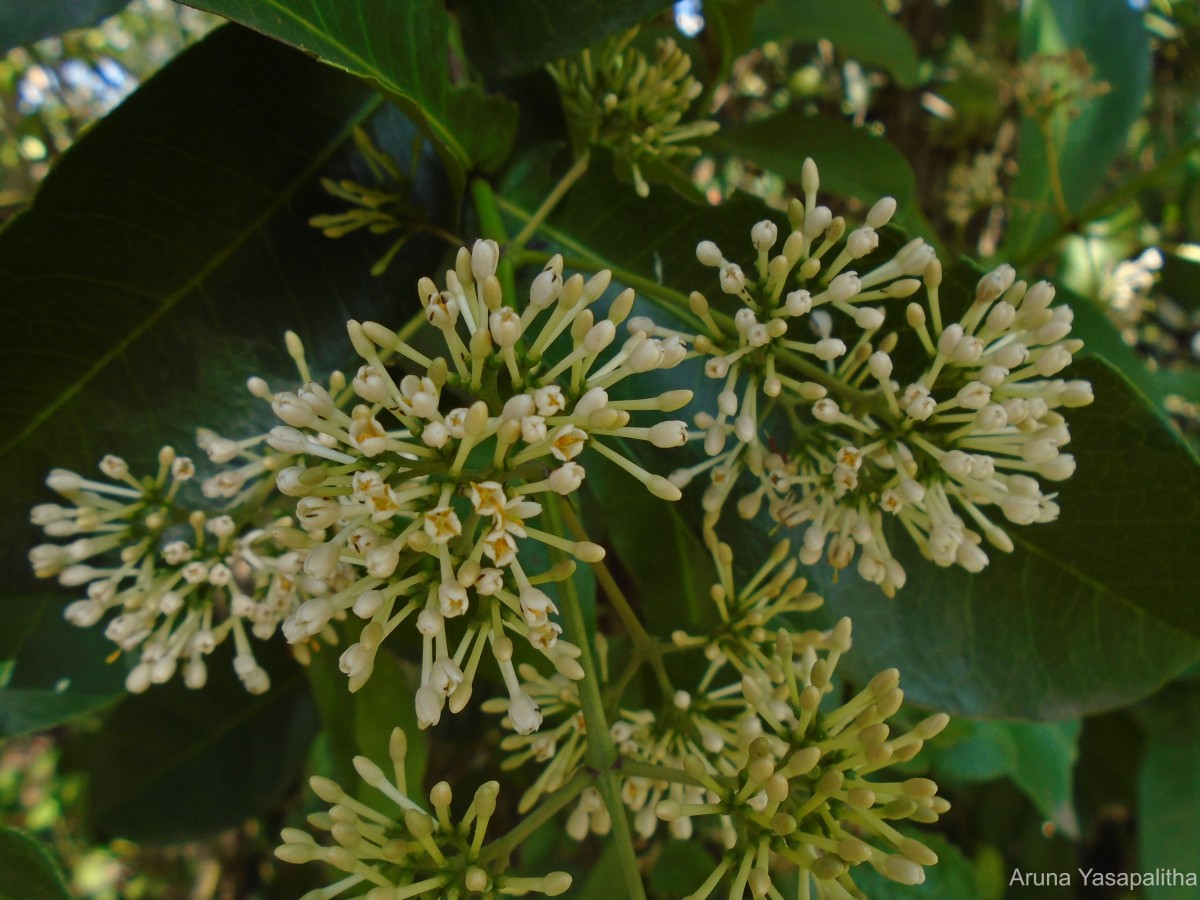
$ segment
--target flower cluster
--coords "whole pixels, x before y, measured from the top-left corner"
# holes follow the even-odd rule
[[[441,289],[425,277],[417,288],[426,321],[441,334],[446,355],[431,357],[382,324],[349,322],[349,336],[363,363],[349,385],[358,402],[347,412],[328,391],[312,384],[273,396],[273,407],[285,424],[270,431],[269,445],[298,459],[276,477],[281,493],[297,498],[296,517],[304,533],[289,535],[289,543],[307,550],[303,570],[313,578],[327,578],[341,563],[355,572],[346,588],[303,604],[284,626],[289,641],[300,642],[324,628],[331,617],[350,610],[367,622],[361,637],[340,658],[353,691],[370,678],[377,648],[409,616],[424,639],[421,686],[415,700],[421,725],[436,724],[447,704],[454,713],[466,706],[484,650],[490,648],[510,692],[513,720],[524,733],[538,729],[541,718],[535,703],[521,691],[513,661],[513,635],[529,643],[567,677],[581,678],[577,647],[560,639],[555,603],[538,585],[570,577],[573,562],[529,572],[519,541],[540,543],[591,562],[604,556],[601,546],[569,540],[534,527],[544,496],[555,502],[578,489],[586,475],[584,449],[606,456],[663,499],[677,499],[680,491],[665,478],[651,474],[605,443],[605,439],[644,440],[662,448],[680,446],[687,440],[686,422],[665,420],[634,426],[631,416],[675,410],[690,401],[691,391],[671,391],[643,399],[609,400],[608,389],[630,377],[678,364],[688,352],[682,341],[635,333],[618,347],[612,346],[634,299],[632,290],[619,294],[601,319],[589,307],[604,295],[611,274],[563,278],[561,257],[554,257],[534,280],[522,309],[501,291],[496,242],[478,240],[471,251],[462,248]],[[388,356],[418,371],[393,377]],[[456,619],[463,627],[453,647],[448,629]]]
[[[548,68],[560,87],[566,113],[588,140],[610,146],[629,163],[638,195],[647,196],[650,190],[638,164],[649,160],[694,157],[700,150],[687,142],[714,133],[719,127],[715,121],[682,122],[691,104],[702,94],[702,85],[690,74],[691,58],[670,38],[659,39],[654,60],[630,45],[638,31],[634,29],[610,40],[594,51],[585,49],[578,58],[563,59]]]
[[[786,540],[779,543],[758,570],[742,578],[735,572],[731,547],[715,542],[710,545],[719,579],[710,592],[721,622],[706,635],[673,634],[673,653],[703,653],[709,665],[677,666],[696,678],[686,689],[668,688],[661,711],[618,709],[609,731],[624,761],[622,797],[640,837],[650,840],[663,820],[674,838],[713,841],[723,848],[719,863],[693,898],[707,897],[724,879],[730,883],[729,897],[773,896],[772,867],[799,867],[820,897],[857,897],[848,869],[866,862],[894,881],[915,885],[924,879],[922,867],[936,863],[936,854],[891,826],[896,819],[930,824],[950,807],[927,778],[876,782],[866,777],[893,764],[910,761],[949,721],[945,715],[930,716],[903,734],[893,735],[887,721],[899,712],[903,698],[896,669],[883,671],[844,704],[832,705],[833,677],[840,658],[851,648],[851,620],[842,618],[831,630],[789,631],[783,623],[822,602],[795,573],[796,561]],[[532,761],[544,766],[518,807],[525,812],[542,796],[564,786],[584,762],[587,730],[577,685],[559,676],[543,677],[531,666],[522,666],[523,689],[539,703],[549,723],[537,735],[506,735],[500,747],[511,754],[502,765],[508,770]],[[590,833],[606,834],[611,827],[610,813],[595,790],[585,790],[567,820],[567,832],[580,841]],[[503,699],[485,703],[484,711],[505,712]],[[599,643],[601,673],[607,670],[604,642]],[[512,729],[511,714],[502,723]]]
[[[178,492],[196,474],[193,461],[164,446],[156,475],[138,479],[120,457],[106,455],[99,466],[107,481],[87,479],[73,472],[55,468],[47,478],[47,485],[72,505],[46,503],[34,507],[30,518],[52,538],[74,538],[69,544],[42,544],[30,550],[30,560],[38,577],[54,577],[68,587],[86,586],[86,597],[69,604],[64,614],[71,623],[87,628],[114,611],[105,633],[124,653],[138,652],[140,661],[130,669],[125,686],[134,693],[170,679],[181,666],[187,687],[200,689],[207,680],[206,658],[231,635],[235,645],[234,669],[249,692],[260,693],[269,687],[269,677],[254,657],[249,636],[265,640],[305,601],[336,588],[338,571],[319,579],[303,574],[301,555],[279,547],[263,527],[240,526],[231,515],[211,516],[180,503]]]
[[[895,213],[895,201],[887,197],[870,208],[864,226],[852,230],[817,202],[818,172],[810,159],[804,166],[805,202],[793,201],[788,215],[793,229],[776,255],[777,226],[765,220],[750,231],[759,258],[750,277],[709,241],[697,246],[699,261],[718,268],[722,290],[738,307],[731,320],[695,292],[690,303],[702,329],[694,334],[659,327],[650,333],[687,340],[708,357],[705,374],[721,383],[715,412],[697,416],[709,459],[671,476],[682,487],[701,471],[712,470],[703,502],[711,529],[747,469],[758,484],[737,500],[740,515],[756,517],[765,499],[771,517],[790,527],[807,524],[799,560],[812,565],[824,554],[833,566],[844,569],[858,554],[858,572],[890,596],[905,583],[906,573],[889,548],[882,521],[894,515],[924,555],[939,565],[978,571],[989,561],[980,540],[1007,552],[1013,541],[983,509],[994,505],[1011,524],[1052,521],[1059,509],[1037,480],[1060,481],[1073,474],[1074,458],[1060,450],[1070,439],[1062,409],[1091,403],[1090,384],[1056,378],[1083,344],[1068,338],[1073,314],[1066,306],[1051,307],[1055,289],[1045,281],[1029,287],[1006,265],[984,276],[960,321],[944,325],[939,294],[943,272],[931,246],[917,238],[880,262],[879,231]],[[924,287],[926,303],[910,302],[905,309],[906,332],[883,332],[887,308],[869,303],[911,297]],[[791,430],[788,452],[773,450],[770,416]]]
[[[571,888],[571,875],[557,871],[541,877],[522,877],[506,872],[507,857],[489,854],[483,840],[496,807],[500,784],[494,781],[483,783],[457,822],[451,816],[453,797],[450,785],[441,780],[430,790],[428,810],[411,797],[405,774],[406,739],[400,728],[393,731],[389,747],[392,769],[388,774],[366,757],[356,756],[353,763],[362,780],[389,801],[384,810],[359,800],[330,779],[317,776],[310,779],[310,787],[331,809],[308,816],[310,824],[331,834],[332,845],[319,845],[307,831],[285,827],[276,856],[285,862],[299,864],[320,860],[346,873],[345,877],[328,887],[306,894],[304,900],[330,900],[349,891],[367,889],[353,895],[370,900],[399,900],[426,895],[440,898],[497,897],[538,893],[555,897]]]
[[[911,778],[901,781],[875,781],[865,777],[893,764],[910,760],[949,722],[944,713],[929,717],[901,735],[893,735],[887,721],[899,710],[903,698],[896,669],[882,671],[851,699],[832,710],[822,710],[822,697],[832,692],[831,680],[840,657],[850,646],[850,620],[842,619],[828,637],[823,657],[810,644],[798,653],[795,639],[781,628],[770,666],[741,678],[740,695],[763,732],[749,740],[733,777],[714,776],[707,761],[695,753],[684,758],[683,769],[706,792],[701,802],[659,801],[654,811],[663,821],[711,820],[724,848],[720,861],[692,898],[707,898],[725,878],[730,882],[729,897],[741,897],[748,887],[753,897],[775,896],[771,867],[784,862],[800,868],[802,881],[813,885],[817,897],[841,898],[856,896],[850,869],[865,862],[892,881],[912,886],[924,882],[924,866],[937,864],[937,855],[925,845],[895,829],[894,820],[932,823],[950,807],[928,778]]]

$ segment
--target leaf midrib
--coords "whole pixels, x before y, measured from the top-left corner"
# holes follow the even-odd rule
[[[304,169],[286,185],[255,219],[233,237],[210,261],[176,290],[164,297],[158,308],[129,332],[102,356],[79,378],[74,381],[12,438],[0,445],[1,458],[23,443],[44,425],[105,369],[121,356],[186,296],[198,287],[248,241],[306,184],[319,172],[337,148],[348,139],[353,129],[373,112],[382,102],[382,96],[374,93],[362,103],[356,112]]]
[[[336,38],[330,31],[322,29],[314,23],[278,0],[260,0],[265,4],[290,19],[317,40],[321,41],[341,54],[349,61],[360,69],[361,73],[370,77],[382,88],[408,100],[417,106],[421,116],[437,134],[439,141],[463,164],[469,163],[469,155],[441,120],[430,114],[429,110],[421,104],[413,93],[403,88],[391,78],[377,65],[353,50]],[[447,90],[453,89],[451,85],[447,85]],[[271,33],[268,37],[277,37]]]

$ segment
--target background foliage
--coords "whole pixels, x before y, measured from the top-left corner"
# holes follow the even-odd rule
[[[324,370],[343,363],[339,325],[350,316],[404,322],[413,312],[415,277],[438,270],[446,245],[422,232],[378,278],[369,272],[388,244],[365,230],[331,242],[306,222],[332,206],[319,178],[363,175],[350,135],[361,125],[414,176],[414,197],[428,225],[471,239],[481,230],[467,189],[475,176],[496,184],[504,221],[515,233],[571,161],[546,63],[641,21],[651,37],[704,16],[704,29],[684,39],[721,128],[687,172],[654,172],[651,198],[640,200],[602,151],[541,232],[546,248],[613,267],[616,280],[636,287],[709,285],[693,251],[698,235],[740,248],[750,223],[778,213],[811,155],[841,210],[889,193],[901,202],[899,226],[938,241],[948,262],[963,253],[1057,280],[1070,295],[1098,402],[1073,419],[1078,475],[1062,487],[1063,519],[1021,534],[1017,551],[977,576],[906,563],[911,583],[896,601],[849,573],[814,572],[830,617],[855,614],[851,678],[897,664],[915,704],[958,714],[928,765],[954,801],[925,897],[1002,897],[1011,869],[1062,871],[1095,864],[1114,872],[1196,864],[1199,799],[1195,664],[1200,658],[1200,612],[1189,564],[1200,507],[1196,446],[1200,390],[1200,68],[1192,51],[1200,20],[1191,2],[1103,0],[890,1],[708,0],[702,6],[637,0],[584,4],[567,16],[553,0],[461,0],[204,0],[191,9],[147,2],[82,33],[122,4],[46,0],[32,16],[22,0],[0,0],[0,102],[3,107],[0,356],[5,376],[0,630],[0,818],[35,834],[0,829],[0,867],[24,880],[13,897],[68,896],[54,852],[68,861],[72,890],[84,896],[226,896],[297,897],[310,873],[281,872],[265,854],[278,827],[303,816],[302,774],[339,772],[354,751],[378,754],[391,727],[410,715],[407,662],[386,656],[392,674],[348,701],[332,658],[301,671],[279,647],[271,693],[256,699],[220,685],[126,697],[100,636],[62,622],[62,598],[31,579],[24,556],[33,540],[26,516],[50,464],[88,470],[109,449],[140,463],[165,439],[189,447],[196,426],[258,417],[242,386],[249,373],[285,374],[280,332],[297,329]],[[589,477],[588,523],[610,548],[651,629],[667,636],[711,583],[693,496],[670,510],[602,470]],[[498,727],[475,711],[414,741],[410,779],[479,770],[470,742]],[[663,897],[694,888],[698,848],[673,843],[654,866],[649,885]],[[613,855],[588,844],[573,856],[579,897],[602,896],[612,885]],[[562,829],[546,825],[522,850],[526,863],[567,858]],[[960,263],[943,295],[965,303],[979,269]],[[736,540],[749,557],[767,536],[750,528]],[[653,522],[655,544],[638,531],[614,522]],[[1150,900],[1194,895],[1146,888]],[[141,851],[127,841],[174,846]]]

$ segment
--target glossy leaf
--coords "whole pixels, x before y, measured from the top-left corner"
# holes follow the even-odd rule
[[[410,784],[419,786],[423,783],[428,761],[428,746],[425,734],[418,727],[413,698],[419,685],[419,674],[404,666],[396,656],[389,652],[380,652],[377,656],[373,678],[355,695],[355,735],[357,752],[378,761],[388,760],[388,743],[393,729],[398,726],[404,731],[408,740],[408,750],[405,762],[406,776]]]
[[[613,0],[573,3],[568,10],[555,0],[509,0],[501,5],[488,0],[466,0],[457,6],[456,13],[462,29],[465,46],[472,61],[489,77],[506,77],[527,72],[600,42],[603,38],[639,23],[669,7],[671,3],[657,0]]]
[[[1012,529],[1017,548],[1013,554],[993,553],[991,565],[980,575],[940,568],[921,558],[905,536],[891,545],[910,575],[907,587],[891,601],[851,570],[835,581],[827,567],[815,567],[811,577],[827,599],[826,618],[850,614],[856,622],[856,650],[841,663],[857,681],[893,665],[902,669],[907,695],[918,704],[967,715],[1061,720],[1120,705],[1151,693],[1200,655],[1200,612],[1185,565],[1190,524],[1200,517],[1200,470],[1188,449],[1131,384],[1098,360],[1084,360],[1069,370],[1070,377],[1091,379],[1097,399],[1093,406],[1070,411],[1077,473],[1059,486],[1062,517],[1057,523]],[[717,209],[693,204],[678,196],[641,201],[615,181],[606,165],[596,164],[554,217],[546,234],[566,250],[617,267],[616,277],[666,283],[679,292],[715,289],[715,276],[695,260],[696,241],[711,238],[733,258],[748,256],[748,228],[756,219],[778,216],[745,196]],[[739,521],[730,520],[723,531],[738,556],[752,561],[770,539],[751,535]],[[941,296],[965,303],[979,274],[968,267],[949,271]],[[699,483],[690,487],[681,507],[697,534]],[[528,213],[509,202],[508,209],[519,219]]]
[[[57,598],[42,596],[13,596],[0,600],[0,620],[5,624],[0,636],[0,666],[8,666],[0,682],[0,738],[46,729],[81,714],[101,709],[123,695],[124,666],[105,663],[112,646],[99,629],[82,629],[67,623],[61,614],[65,604]]]
[[[70,896],[58,865],[43,846],[31,836],[7,827],[0,827],[0,873],[4,874],[0,882],[0,900],[69,900]]]
[[[209,680],[203,690],[190,690],[177,680],[123,700],[107,718],[94,743],[89,761],[88,823],[93,833],[101,839],[119,836],[134,840],[158,842],[192,839],[229,828],[267,809],[295,786],[316,729],[316,713],[301,668],[287,658],[281,641],[256,651],[260,662],[270,673],[272,685],[264,695],[250,695],[233,674],[229,652],[217,652],[209,661]]]
[[[682,517],[679,510],[650,494],[645,487],[611,462],[594,456],[587,464],[588,476],[585,485],[596,514],[588,518],[589,535],[595,539],[606,539],[616,551],[616,562],[637,587],[642,602],[640,613],[649,630],[665,636],[687,623],[703,623],[711,614],[707,588],[717,580],[713,565],[696,529]],[[622,526],[627,522],[654,522],[654,539],[649,541],[643,529]]]
[[[667,843],[649,875],[648,882],[655,896],[663,898],[681,898],[696,891],[718,862],[696,841],[671,840]]]
[[[349,693],[346,676],[338,669],[338,657],[342,649],[356,638],[346,633],[340,645],[320,648],[306,670],[323,728],[329,734],[338,781],[346,786],[360,782],[351,764],[353,756],[364,755],[383,766],[389,758],[388,749],[392,730],[398,726],[405,732],[408,742],[405,770],[409,784],[418,786],[423,783],[428,757],[426,733],[418,728],[413,700],[418,684],[397,657],[385,648],[378,653],[372,678],[356,693]],[[359,623],[348,623],[357,631]]]
[[[995,722],[973,722],[969,720],[955,720],[948,731],[930,746],[931,762],[938,777],[971,782],[1008,777],[1026,794],[1042,815],[1070,835],[1078,836],[1078,823],[1073,801],[1073,776],[1079,753],[1078,743],[1081,723],[1077,720],[1055,723]]]
[[[1182,683],[1172,686],[1141,709],[1140,716],[1147,730],[1146,751],[1138,779],[1139,871],[1151,872],[1158,868],[1194,871],[1194,863],[1200,856],[1200,760],[1196,749],[1200,744],[1200,684]],[[1200,886],[1147,886],[1142,889],[1147,900],[1193,900],[1200,897]]]
[[[129,0],[38,0],[32,3],[27,0],[0,0],[0,53],[78,28],[88,27],[109,16],[116,14],[128,4]]]
[[[736,154],[799,185],[803,160],[809,156],[817,162],[823,191],[843,197],[853,197],[868,205],[887,194],[898,200],[897,222],[916,234],[932,238],[933,230],[920,211],[916,196],[915,174],[902,153],[887,140],[838,117],[789,113],[781,114],[736,128],[724,129],[704,141],[704,147]]]
[[[760,5],[754,20],[754,40],[757,44],[788,39],[809,43],[824,39],[829,41],[846,56],[888,70],[902,87],[914,87],[919,81],[918,55],[912,39],[903,27],[886,14],[882,7],[871,0],[840,0],[836,4],[824,0],[769,0]]]
[[[1111,89],[1106,95],[1083,101],[1075,118],[1060,108],[1048,123],[1068,216],[1075,217],[1095,198],[1140,111],[1151,81],[1150,38],[1143,25],[1143,13],[1126,0],[1032,0],[1021,6],[1021,55],[1024,60],[1036,53],[1060,54],[1074,48],[1083,50],[1099,81],[1107,82]],[[1028,117],[1022,122],[1018,152],[1018,174],[1010,196],[1012,214],[1005,256],[1021,260],[1047,251],[1046,240],[1064,222],[1053,190],[1045,137],[1037,122]]]
[[[386,94],[432,138],[458,192],[464,189],[466,173],[476,167],[495,168],[507,157],[516,131],[517,107],[499,96],[488,96],[474,86],[458,86],[451,84],[448,52],[451,22],[441,0],[191,0],[190,5],[234,20],[301,49],[371,82]]]

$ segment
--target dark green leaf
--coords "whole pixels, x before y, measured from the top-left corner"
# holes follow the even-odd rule
[[[472,61],[489,77],[507,77],[529,71],[595,44],[607,36],[635,25],[671,6],[663,0],[612,0],[571,3],[569,10],[556,0],[509,0],[501,4],[486,0],[465,0],[456,8],[465,44]]]
[[[811,43],[823,39],[828,40],[845,55],[890,71],[902,87],[914,87],[919,79],[917,50],[911,38],[904,28],[887,15],[878,3],[867,0],[840,0],[836,4],[824,0],[769,0],[760,6],[754,21],[754,43],[789,39]]]
[[[0,599],[0,619],[5,625],[0,634],[0,665],[8,664],[9,671],[0,680],[0,738],[48,728],[81,714],[102,708],[123,694],[124,666],[107,664],[105,658],[112,648],[100,629],[82,629],[67,623],[61,615],[65,604],[52,596],[13,596]]]
[[[0,871],[3,875],[0,885],[0,900],[69,900],[70,896],[59,868],[46,849],[33,838],[19,831],[0,826]]]
[[[577,890],[573,887],[572,894],[579,900],[611,900],[614,894],[614,887],[622,883],[622,871],[619,856],[619,850],[615,841],[610,840],[605,842],[603,851],[598,859],[585,876],[576,881]]]
[[[1200,684],[1175,684],[1144,706],[1140,715],[1147,729],[1146,752],[1138,778],[1139,870],[1149,872],[1159,868],[1196,873],[1196,860],[1200,858],[1200,691]],[[1200,887],[1194,886],[1155,886],[1142,889],[1147,900],[1193,900],[1200,897]]]
[[[1082,49],[1095,71],[1095,79],[1109,83],[1110,93],[1084,102],[1075,118],[1064,108],[1053,114],[1048,126],[1058,160],[1057,168],[1068,214],[1075,217],[1097,194],[1140,111],[1150,83],[1151,67],[1150,39],[1142,23],[1143,14],[1126,0],[1032,0],[1021,7],[1021,53],[1024,60],[1036,53],[1059,54],[1073,48]],[[1022,123],[1018,153],[1019,171],[1010,199],[1012,214],[1005,257],[1023,259],[1048,250],[1046,239],[1063,223],[1053,189],[1044,133],[1037,122],[1027,117]]]
[[[405,760],[406,777],[414,792],[420,794],[427,766],[429,750],[425,732],[420,730],[417,723],[414,700],[419,683],[419,674],[404,666],[394,654],[384,649],[378,653],[372,678],[354,695],[356,752],[382,764],[387,761],[390,736],[395,727],[399,727],[406,733],[408,750]],[[343,690],[345,690],[345,676],[341,676]]]
[[[30,44],[44,38],[54,36],[73,29],[87,27],[118,12],[128,4],[129,0],[38,0],[32,3],[27,0],[0,0],[0,54],[14,47]]]
[[[656,861],[649,877],[649,885],[656,896],[665,899],[683,897],[695,891],[716,866],[716,860],[696,841],[670,841]]]
[[[986,781],[1001,777],[1010,777],[1031,800],[1043,816],[1052,821],[1068,835],[1078,836],[1078,824],[1073,801],[1073,774],[1078,755],[1079,720],[1055,723],[978,722],[960,720],[952,723],[952,730],[931,744],[931,761],[937,775],[964,781]]]
[[[272,685],[266,694],[251,696],[234,676],[228,654],[216,654],[209,666],[209,681],[203,690],[191,691],[176,681],[124,699],[108,717],[95,742],[89,764],[90,783],[88,817],[91,830],[100,838],[119,836],[134,840],[164,842],[192,839],[234,826],[269,807],[295,786],[316,728],[316,713],[300,667],[285,659],[278,644],[258,652],[261,664],[270,670]]]
[[[466,173],[475,167],[494,168],[506,158],[516,132],[517,108],[502,97],[486,95],[476,87],[451,85],[448,52],[451,22],[440,0],[300,0],[193,0],[190,5],[234,20],[315,55],[370,82],[389,95],[421,127],[434,142],[458,193],[464,189]]]
[[[588,476],[584,484],[597,514],[588,518],[589,535],[600,540],[602,535],[616,549],[616,562],[634,583],[643,602],[640,612],[649,630],[665,636],[686,623],[701,623],[711,614],[707,588],[717,580],[711,558],[701,542],[698,531],[682,518],[678,509],[651,495],[644,486],[608,460],[594,456],[588,462]],[[653,539],[649,540],[643,527],[628,527],[628,523],[646,523],[653,522]]]
[[[933,228],[924,218],[917,203],[915,174],[902,153],[887,140],[838,117],[783,113],[767,119],[719,132],[704,141],[705,147],[738,155],[795,183],[800,183],[803,160],[809,156],[817,163],[823,190],[844,197],[853,197],[869,205],[887,194],[898,200],[897,222],[913,233],[932,238]]]

